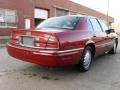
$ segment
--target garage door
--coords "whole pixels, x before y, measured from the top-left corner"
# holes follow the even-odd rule
[[[34,10],[34,14],[35,26],[36,26],[44,20],[48,18],[48,10],[36,8]]]

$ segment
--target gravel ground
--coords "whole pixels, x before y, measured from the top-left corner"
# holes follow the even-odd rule
[[[99,57],[95,59],[90,70],[91,71],[89,71],[85,73],[78,72],[73,66],[69,67],[53,68],[42,67],[38,65],[33,64],[21,61],[11,57],[8,55],[5,48],[0,48],[0,90],[119,90],[120,88],[120,45],[119,45],[117,54],[115,55],[104,55]]]

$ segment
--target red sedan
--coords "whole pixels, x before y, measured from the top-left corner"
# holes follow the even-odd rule
[[[91,65],[91,62],[93,58],[99,55],[103,54],[107,52],[115,55],[118,43],[118,39],[116,36],[116,34],[113,29],[108,29],[106,25],[100,20],[94,17],[89,16],[85,16],[71,15],[72,16],[68,16],[54,17],[46,20],[39,25],[38,25],[36,29],[28,30],[14,30],[11,35],[10,41],[7,45],[7,50],[8,52],[11,56],[21,60],[37,64],[48,66],[60,66],[71,65],[76,64],[79,70],[84,71],[88,71]]]

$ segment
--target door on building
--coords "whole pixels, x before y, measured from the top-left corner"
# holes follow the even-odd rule
[[[35,27],[40,23],[43,21],[48,18],[48,10],[44,9],[35,8],[34,11],[34,17]]]

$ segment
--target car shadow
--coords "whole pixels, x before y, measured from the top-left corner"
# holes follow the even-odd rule
[[[44,67],[39,65],[31,64],[26,67],[26,66],[24,67],[23,65],[23,68],[18,70],[17,72],[21,72],[19,73],[25,76],[23,77],[27,77],[32,79],[37,78],[45,80],[64,80],[62,79],[66,80],[71,79],[69,80],[80,79],[87,79],[94,78],[98,79],[98,77],[102,77],[104,79],[108,77],[111,72],[112,74],[115,70],[115,65],[116,67],[119,63],[120,65],[120,59],[119,61],[120,55],[120,47],[118,47],[118,49],[117,54],[113,55],[112,54],[108,54],[102,55],[94,59],[92,63],[91,68],[89,71],[84,73],[77,70],[75,66],[58,67],[50,68],[52,67]],[[108,73],[107,75],[105,74]],[[27,64],[29,64],[28,62]]]
[[[109,72],[108,73],[112,70],[112,66],[114,61],[113,58],[114,60],[117,55],[118,57],[118,55],[120,52],[115,55],[110,55],[112,54],[107,55],[103,55],[96,58],[94,60],[92,63],[91,69],[88,72],[84,73],[77,70],[75,66],[58,67],[50,68],[52,67],[45,67],[37,65],[31,65],[31,66],[26,68],[21,71],[21,74],[27,77],[32,78],[38,77],[39,79],[50,80],[66,80],[70,79],[73,80],[78,78],[79,76],[79,79],[85,79],[89,77],[87,76],[92,76],[92,74],[96,74],[96,75],[100,76],[102,72],[107,72],[105,73]],[[107,70],[104,69],[107,68]]]

